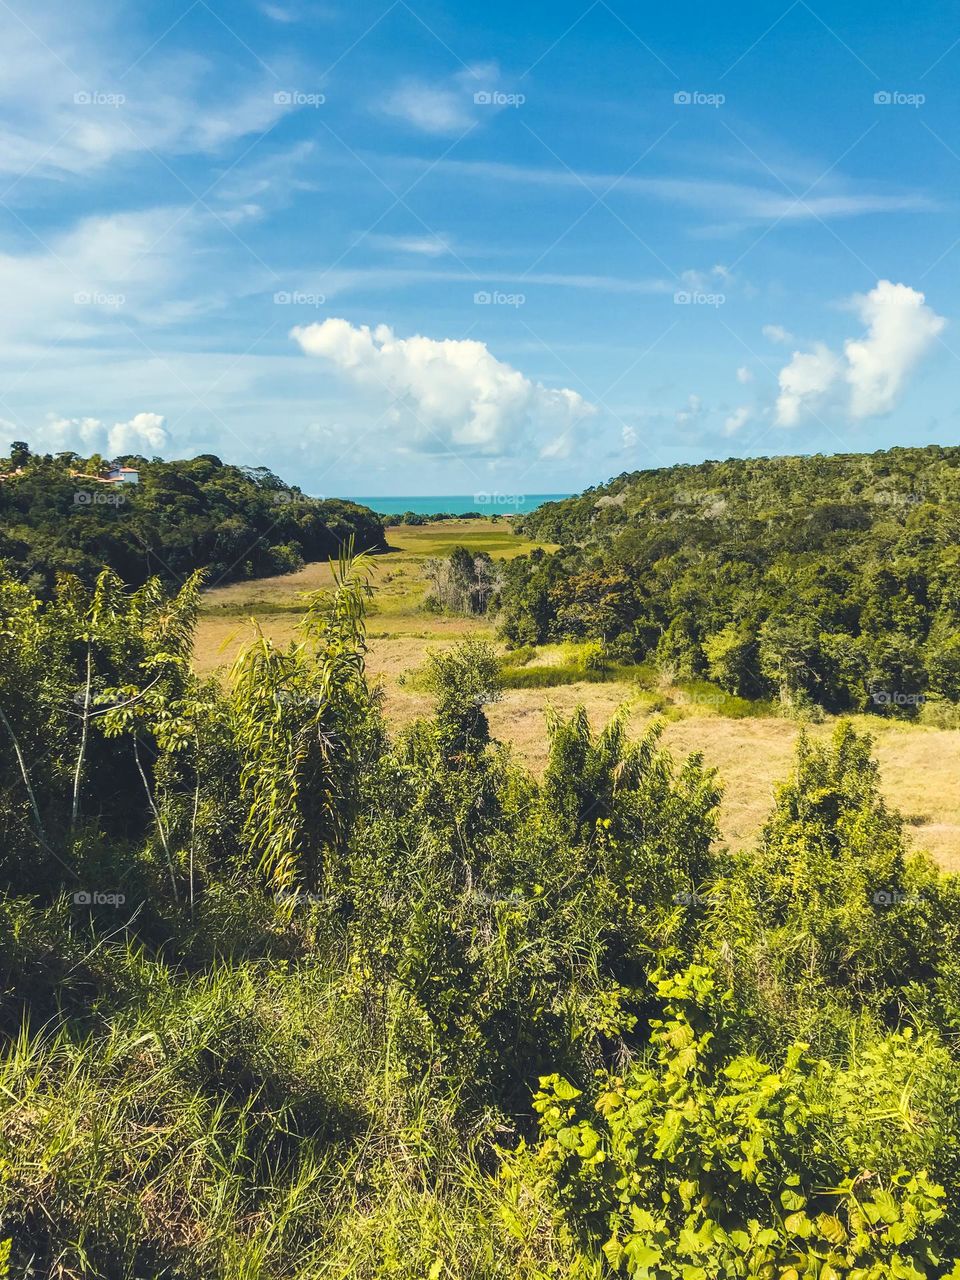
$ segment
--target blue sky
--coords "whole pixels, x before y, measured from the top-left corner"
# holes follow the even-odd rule
[[[233,462],[268,465],[314,494],[572,491],[625,470],[733,455],[852,450],[956,440],[958,221],[960,24],[944,5],[747,3],[736,6],[564,3],[527,5],[285,0],[63,5],[0,3],[0,421],[7,435],[42,447],[184,456],[211,451]]]

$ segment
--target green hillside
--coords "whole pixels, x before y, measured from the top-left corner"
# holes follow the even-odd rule
[[[778,697],[788,704],[911,715],[960,697],[960,449],[932,446],[859,455],[740,459],[626,474],[566,501],[546,505],[517,523],[527,535],[562,544],[554,555],[535,552],[510,563],[503,591],[502,633],[515,645],[595,637],[623,661],[653,660],[683,678],[709,678],[740,697]]]
[[[112,568],[127,583],[136,587],[154,575],[169,585],[181,584],[195,569],[205,569],[209,584],[289,572],[309,561],[334,557],[352,537],[356,551],[383,546],[383,525],[371,510],[343,500],[312,500],[265,468],[245,468],[229,465],[212,455],[172,462],[129,455],[113,460],[137,469],[139,484],[104,484],[104,459],[70,453],[34,455],[20,442],[0,465],[0,558],[21,577],[48,592],[58,573],[72,573],[91,586],[104,566]]]

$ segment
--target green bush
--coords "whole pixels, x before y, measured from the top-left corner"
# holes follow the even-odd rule
[[[935,1037],[917,1037],[908,1030],[861,1046],[844,1066],[809,1056],[805,1043],[794,1043],[775,1067],[751,1055],[731,1055],[724,1044],[735,1005],[705,968],[693,967],[673,978],[661,974],[655,981],[666,1015],[651,1022],[651,1052],[624,1075],[603,1073],[587,1095],[558,1075],[544,1077],[536,1101],[542,1140],[531,1153],[522,1148],[511,1165],[514,1178],[550,1181],[562,1220],[581,1256],[572,1273],[700,1280],[719,1275],[841,1278],[941,1276],[960,1266],[960,1237],[938,1177],[955,1172],[960,1073]]]

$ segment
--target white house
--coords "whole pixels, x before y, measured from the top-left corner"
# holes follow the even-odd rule
[[[112,483],[139,484],[139,472],[136,468],[112,466],[108,471],[106,478],[108,482]]]

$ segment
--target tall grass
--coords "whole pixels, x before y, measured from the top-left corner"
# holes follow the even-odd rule
[[[486,1174],[494,1140],[513,1136],[500,1119],[476,1117],[468,1134],[462,1129],[455,1096],[445,1098],[443,1080],[411,1078],[391,1055],[392,1025],[403,1007],[390,994],[373,1006],[361,983],[336,973],[315,956],[297,962],[224,963],[190,978],[128,946],[104,950],[104,964],[127,984],[118,1007],[103,1012],[91,1033],[66,1020],[32,1030],[27,1024],[6,1044],[0,1064],[0,1239],[12,1236],[18,1258],[32,1257],[35,1274],[108,1280],[169,1276],[192,1280],[241,1280],[399,1277],[543,1277],[555,1246],[546,1211],[517,1218],[509,1210],[510,1195]]]

